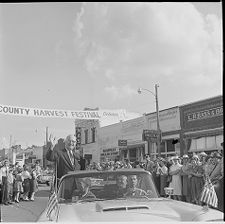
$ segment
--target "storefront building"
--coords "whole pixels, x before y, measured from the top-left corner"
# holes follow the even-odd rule
[[[120,147],[120,156],[122,160],[124,159],[128,159],[132,162],[137,161],[141,161],[141,163],[144,159],[145,153],[146,155],[148,151],[148,147],[147,142],[142,139],[143,130],[147,128],[146,124],[146,118],[147,117],[143,116],[141,117],[122,122],[121,123],[121,139],[127,140],[127,146],[125,147]]]
[[[159,112],[159,124],[162,135],[162,140],[160,145],[161,153],[161,157],[165,157],[170,156],[176,154],[180,155],[180,135],[181,131],[180,120],[180,116],[179,107],[174,107],[172,108],[167,109],[160,111]],[[157,130],[157,120],[156,113],[149,113],[151,114],[146,114],[147,124],[148,129],[151,130]],[[155,142],[149,142],[148,147],[148,152],[154,159],[159,153],[157,150],[157,146]]]
[[[221,144],[223,141],[223,100],[222,96],[218,96],[212,98],[180,106],[181,122],[181,126],[182,130],[181,135],[181,144],[182,154],[205,151],[209,153],[210,152],[218,150],[222,150]]]
[[[77,141],[79,145],[77,145],[83,157],[89,162],[96,161],[94,162],[99,162],[100,158],[99,157],[98,137],[98,132],[100,128],[98,120],[76,120],[75,123],[75,130],[77,137]]]
[[[98,132],[98,144],[100,152],[100,161],[116,160],[120,160],[129,159],[131,162],[136,161],[143,161],[145,155],[147,151],[147,144],[142,139],[142,135],[143,131],[146,127],[145,117],[143,116],[141,117],[125,121],[111,125],[100,128]],[[127,144],[123,146],[119,146],[119,140],[125,140]]]

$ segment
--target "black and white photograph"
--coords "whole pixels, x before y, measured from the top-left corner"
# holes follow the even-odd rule
[[[223,36],[222,1],[212,2],[200,2],[18,2],[0,3],[0,222],[30,223],[101,222],[131,223],[154,222],[224,222],[224,162],[223,89]]]

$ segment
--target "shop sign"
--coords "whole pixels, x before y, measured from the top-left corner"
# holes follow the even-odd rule
[[[143,141],[157,142],[158,135],[158,131],[156,130],[143,130]]]
[[[116,148],[110,148],[108,149],[103,149],[101,155],[101,157],[106,158],[104,157],[110,158],[115,157],[119,155],[119,150]]]
[[[127,146],[127,140],[118,140],[118,146]]]
[[[180,115],[179,108],[177,107],[173,108],[171,108],[161,111],[159,111],[159,123],[161,131],[164,132],[180,130]],[[156,113],[152,113],[147,115],[148,124],[148,128],[152,130],[158,129],[157,128],[157,117]]]
[[[215,98],[203,101],[184,106],[181,110],[181,116],[183,128],[190,131],[195,130],[200,130],[212,128],[221,127],[223,124],[223,106],[222,97],[218,97],[216,98]]]
[[[76,146],[79,147],[80,147],[81,143],[81,127],[76,127],[76,141],[77,139]]]
[[[218,107],[214,108],[213,108],[206,110],[199,111],[187,114],[187,122],[195,121],[196,120],[201,120],[215,117],[220,116],[224,115],[223,114],[223,106]]]

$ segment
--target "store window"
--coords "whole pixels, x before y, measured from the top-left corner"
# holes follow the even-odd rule
[[[173,144],[173,139],[170,139],[166,141],[167,143],[167,152],[175,152],[175,144]]]
[[[162,153],[166,152],[166,146],[165,142],[163,142],[160,144],[160,148],[161,152]]]
[[[191,142],[189,151],[192,151],[190,152],[195,151],[196,151],[197,147],[197,143],[196,139],[191,139]]]
[[[91,130],[92,136],[92,142],[95,142],[96,130],[96,128],[94,126]]]
[[[206,138],[206,148],[216,148],[216,140],[215,136],[210,136]]]
[[[221,148],[221,144],[223,141],[223,135],[220,135],[216,136],[211,136],[203,137],[195,139],[191,139],[191,142],[189,151],[192,152],[208,151],[220,149]]]
[[[219,135],[217,136],[216,137],[216,146],[217,148],[221,148],[221,144],[224,140],[224,139],[223,135]]]
[[[197,149],[200,150],[205,150],[206,146],[205,142],[206,144],[206,139],[204,138],[198,138],[196,142],[197,144]]]
[[[87,128],[84,132],[85,136],[85,144],[88,144],[88,130]]]

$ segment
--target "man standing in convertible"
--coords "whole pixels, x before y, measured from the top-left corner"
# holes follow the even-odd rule
[[[57,149],[57,145],[54,138],[50,135],[49,141],[47,144],[48,150],[46,154],[46,159],[50,161],[55,161],[56,171],[56,176],[58,181],[62,176],[66,174],[70,171],[80,170],[80,165],[78,161],[80,158],[79,152],[76,148],[76,138],[75,136],[71,134],[72,135],[68,135],[64,141],[65,145],[64,147],[58,147]]]

